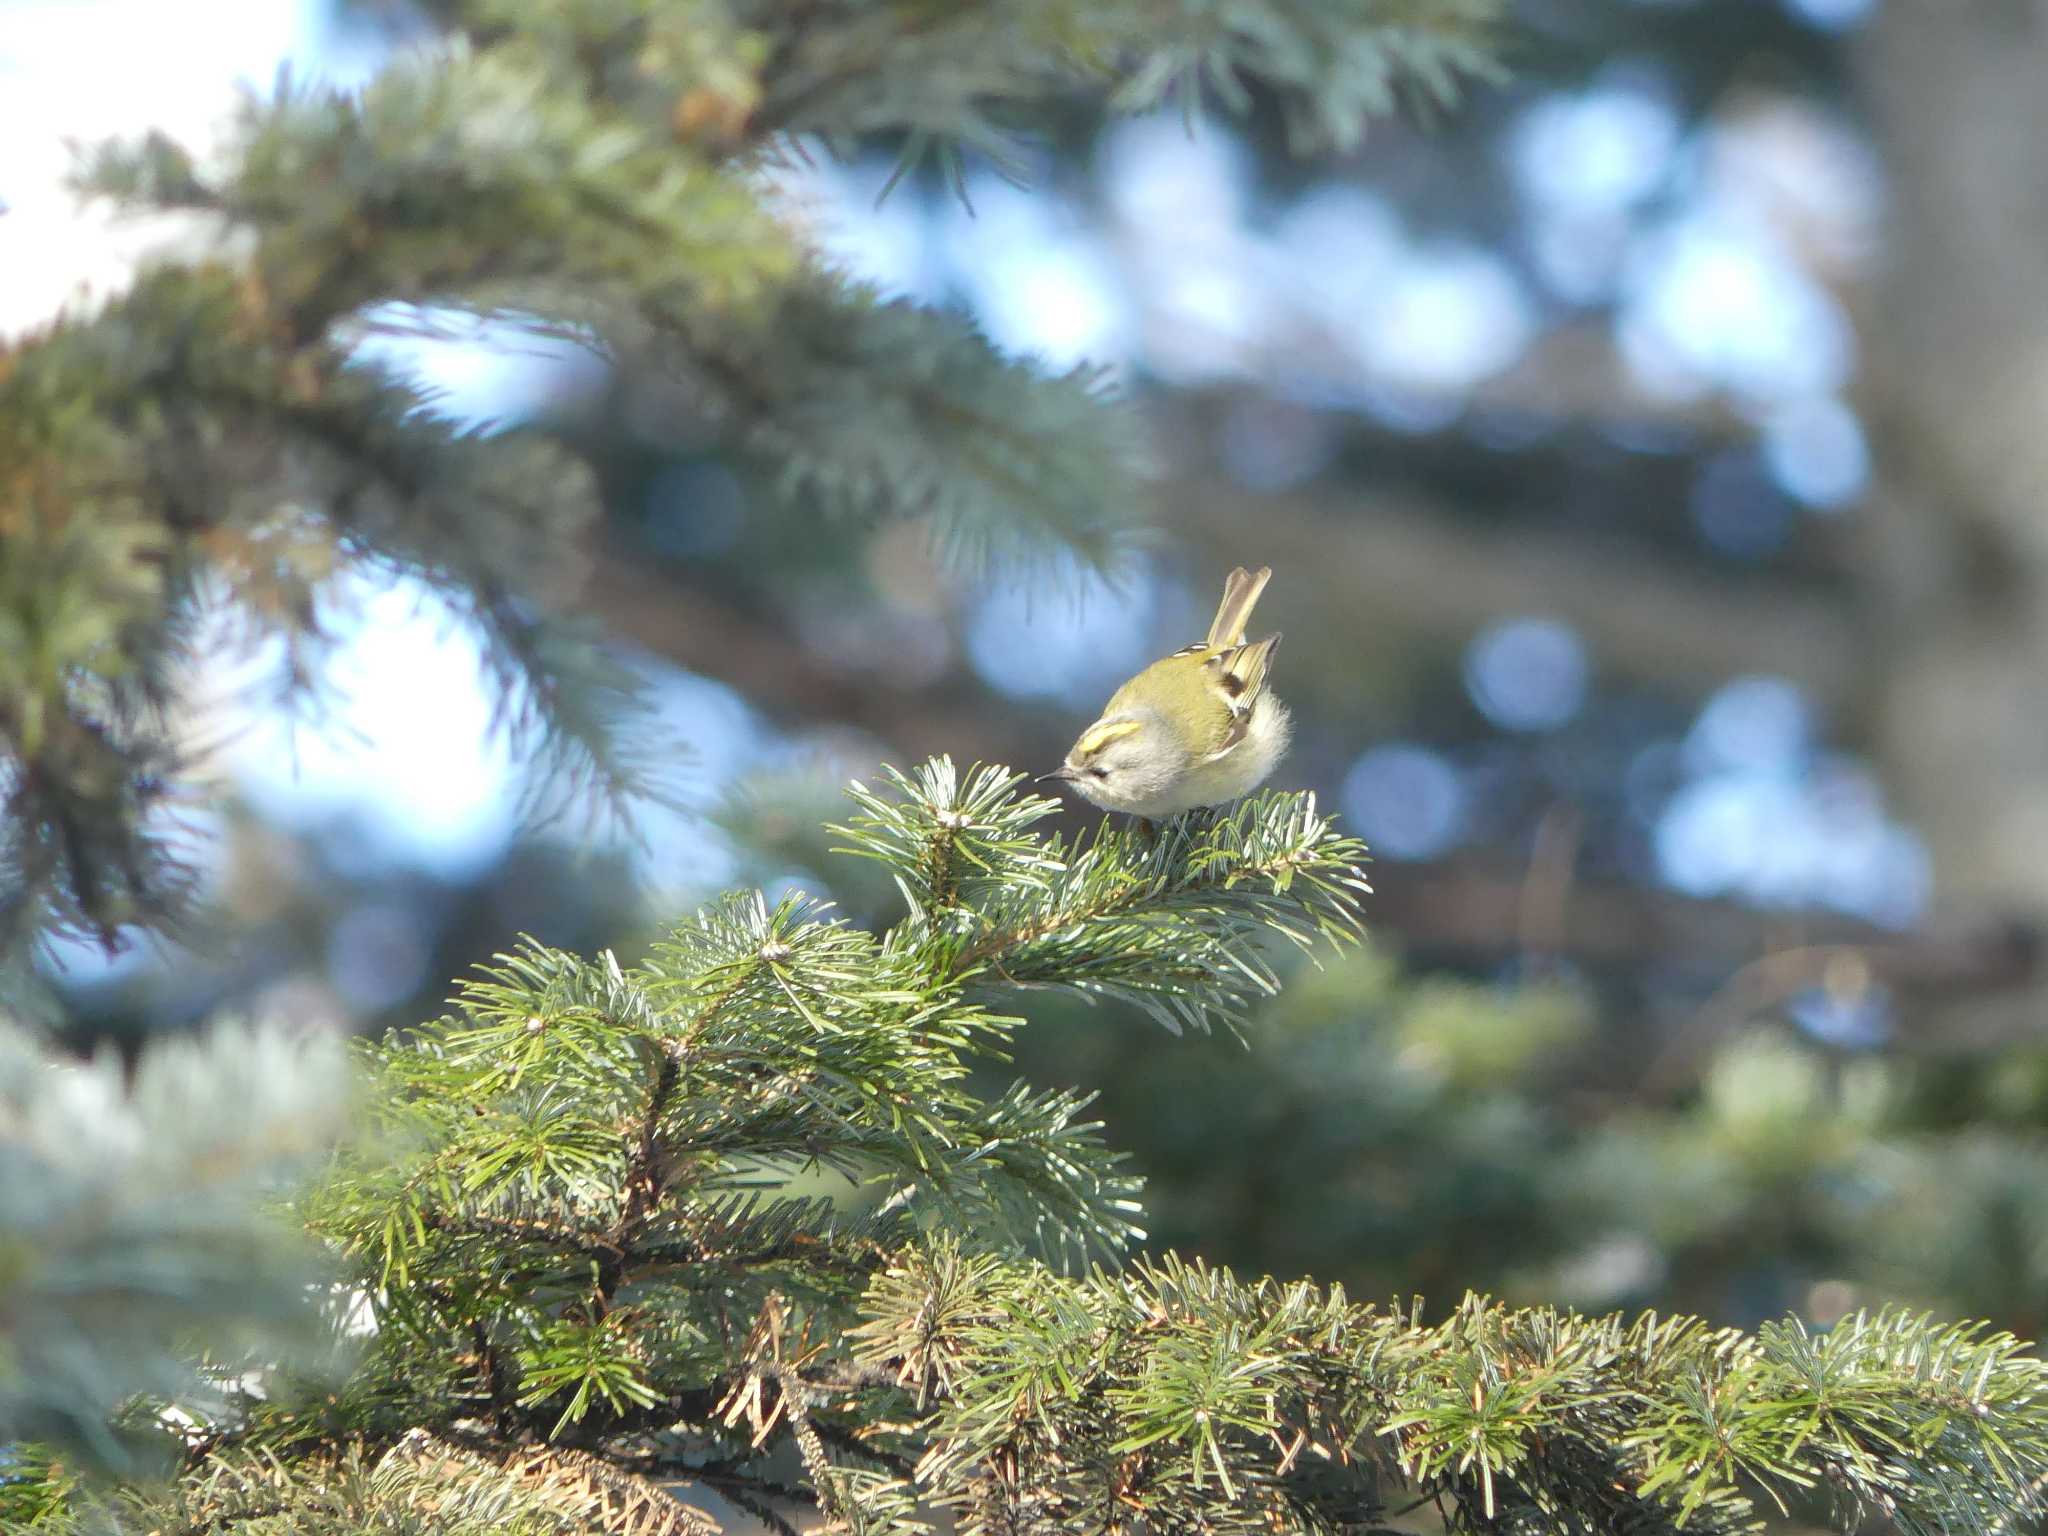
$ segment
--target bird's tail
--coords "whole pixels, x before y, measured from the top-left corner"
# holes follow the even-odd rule
[[[1255,573],[1240,567],[1233,570],[1227,579],[1225,593],[1207,637],[1207,647],[1216,650],[1242,645],[1251,614],[1271,574],[1270,567],[1261,567]]]

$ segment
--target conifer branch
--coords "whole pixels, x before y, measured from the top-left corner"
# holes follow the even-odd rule
[[[1219,1019],[1235,1027],[1251,999],[1277,990],[1278,980],[1256,943],[1271,932],[1310,952],[1318,940],[1347,944],[1362,932],[1358,899],[1371,890],[1362,873],[1363,844],[1338,835],[1308,795],[1253,795],[1229,811],[1179,818],[1155,838],[1104,823],[1071,843],[1036,836],[1029,829],[1059,808],[1050,798],[1012,795],[1023,777],[981,767],[962,778],[941,758],[911,778],[891,772],[888,795],[853,786],[862,815],[832,830],[849,840],[844,851],[885,862],[917,859],[917,877],[897,876],[915,924],[945,935],[944,974],[954,980],[1015,987],[1054,987],[1134,1002],[1175,1033]]]
[[[681,1054],[683,1043],[661,1050],[626,1172],[625,1192],[619,1217],[606,1244],[614,1256],[600,1264],[599,1293],[609,1302],[625,1273],[625,1254],[641,1239],[661,1197],[664,1177],[660,1128],[681,1075]]]
[[[28,1032],[0,1015],[0,1443],[45,1440],[75,1466],[130,1470],[158,1453],[129,1427],[109,1427],[119,1408],[138,1392],[216,1407],[225,1396],[208,1378],[248,1359],[317,1361],[328,1328],[305,1297],[324,1278],[316,1257],[286,1223],[260,1206],[279,1184],[321,1160],[341,1128],[344,1100],[342,1065],[331,1047],[272,1032],[222,1026],[202,1038],[162,1042],[143,1053],[130,1079],[116,1057],[66,1064],[44,1055]],[[194,1368],[194,1346],[211,1354],[215,1374]]]
[[[1836,1496],[1845,1525],[1877,1512],[1910,1531],[1988,1532],[2041,1503],[2037,1481],[2048,1458],[2048,1369],[2007,1336],[1897,1312],[1853,1315],[1822,1336],[1788,1323],[1749,1337],[1682,1319],[1588,1319],[1541,1309],[1516,1312],[1472,1298],[1435,1328],[1304,1285],[1251,1282],[1175,1260],[1077,1282],[997,1260],[970,1266],[944,1246],[878,1276],[855,1354],[932,1391],[919,1485],[971,1531],[1078,1528],[1115,1504],[1119,1519],[1161,1520],[1192,1507],[1221,1527],[1327,1530],[1374,1518],[1415,1497],[1437,1500],[1453,1530],[1751,1531],[1757,1504],[1818,1486]]]
[[[840,134],[893,130],[904,134],[916,154],[936,154],[951,167],[963,152],[977,152],[1004,168],[1020,159],[1012,126],[1023,108],[1078,83],[1106,84],[1117,107],[1140,111],[1175,97],[1191,113],[1209,96],[1232,114],[1247,111],[1254,86],[1278,97],[1299,147],[1351,148],[1371,119],[1392,111],[1404,89],[1441,104],[1454,99],[1460,80],[1492,76],[1492,34],[1502,10],[1495,0],[1312,3],[1308,0],[1174,0],[1142,5],[1090,5],[1069,0],[1020,12],[1000,6],[958,8],[941,15],[913,6],[813,5],[778,42],[749,120],[753,132]]]
[[[1004,769],[958,772],[941,760],[854,796],[841,837],[898,878],[911,910],[885,934],[866,934],[796,899],[728,898],[683,922],[640,968],[528,945],[468,984],[450,1018],[363,1052],[384,1134],[344,1153],[292,1206],[347,1265],[347,1288],[375,1324],[346,1380],[267,1369],[263,1392],[209,1408],[184,1477],[140,1519],[300,1518],[318,1536],[373,1517],[393,1478],[458,1521],[491,1507],[685,1529],[655,1478],[696,1477],[756,1509],[788,1494],[775,1457],[794,1447],[810,1502],[847,1530],[922,1530],[939,1510],[967,1535],[1136,1528],[1324,1532],[1368,1526],[1424,1499],[1457,1531],[1747,1533],[1774,1502],[1826,1494],[1844,1526],[1879,1512],[1908,1532],[1987,1536],[2038,1509],[2048,1467],[2048,1367],[2009,1336],[1895,1311],[1856,1314],[1822,1334],[1788,1323],[1745,1334],[1684,1319],[1596,1317],[1468,1300],[1442,1322],[1167,1257],[1069,1276],[1033,1252],[1113,1249],[1132,1234],[1133,1191],[1068,1094],[972,1091],[970,1064],[994,1057],[1023,1021],[985,1013],[970,994],[1018,966],[1031,985],[1064,985],[1060,965],[1135,990],[1151,943],[1213,956],[1174,993],[1204,1017],[1235,1004],[1241,984],[1222,962],[1268,928],[1306,944],[1356,933],[1358,854],[1301,795],[1269,794],[1146,842],[1106,830],[1069,843],[1033,830],[1047,808]],[[96,1506],[37,1462],[0,1497],[57,1509],[65,1536]],[[871,1181],[867,1200],[802,1194],[788,1181],[822,1167]],[[335,1453],[344,1442],[387,1452],[361,1466]]]

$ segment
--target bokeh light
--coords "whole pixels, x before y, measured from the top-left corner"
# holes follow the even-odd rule
[[[1741,561],[1762,561],[1782,550],[1793,533],[1797,511],[1756,453],[1746,448],[1727,450],[1707,460],[1697,472],[1687,504],[1700,538],[1715,551]]]
[[[1867,18],[1877,0],[1784,0],[1787,10],[1801,19],[1828,30],[1843,30],[1859,24]]]
[[[1826,397],[1791,401],[1771,413],[1764,424],[1763,452],[1774,478],[1785,491],[1812,508],[1831,510],[1853,503],[1864,490],[1870,471],[1869,455],[1862,428],[1855,415],[1840,400]]]
[[[1499,622],[1481,633],[1466,651],[1465,684],[1475,704],[1496,726],[1515,731],[1551,730],[1569,721],[1583,707],[1589,682],[1589,666],[1583,643],[1570,627],[1551,619],[1527,618]]]
[[[1416,251],[1390,274],[1378,307],[1357,338],[1364,365],[1380,380],[1397,389],[1422,393],[1457,394],[1511,366],[1526,349],[1534,330],[1533,309],[1516,276],[1502,260],[1470,247],[1448,245]]]
[[[1231,127],[1211,119],[1191,122],[1176,111],[1156,111],[1112,122],[1102,134],[1096,154],[1096,169],[1112,212],[1133,229],[1151,230],[1166,226],[1190,242],[1231,237],[1241,221],[1256,169],[1247,146]]]
[[[1525,194],[1547,210],[1580,215],[1610,213],[1628,208],[1652,194],[1668,175],[1680,125],[1671,102],[1639,80],[1600,83],[1580,93],[1544,96],[1524,112],[1505,142],[1513,169]]]
[[[876,287],[884,296],[930,303],[942,299],[945,280],[931,235],[931,199],[914,177],[895,180],[896,162],[878,153],[840,162],[816,145],[807,147],[806,158],[775,166],[763,174],[822,249],[827,262]]]
[[[1681,891],[1698,896],[1737,897],[1767,906],[1832,908],[1889,926],[1903,926],[1925,914],[1932,879],[1925,849],[1912,831],[1890,819],[1876,780],[1864,766],[1840,755],[1815,752],[1816,724],[1801,692],[1780,678],[1748,678],[1729,683],[1709,699],[1689,732],[1680,757],[1687,778],[1665,802],[1653,831],[1660,877]]]
[[[1400,219],[1387,202],[1368,189],[1347,181],[1324,181],[1314,184],[1287,203],[1278,215],[1273,229],[1274,261],[1287,272],[1289,297],[1309,310],[1321,326],[1334,333],[1347,334],[1374,310],[1393,270],[1405,259],[1407,240]]]
[[[1801,991],[1787,1002],[1786,1015],[1805,1033],[1829,1047],[1850,1050],[1872,1049],[1883,1044],[1892,1036],[1897,1012],[1889,990],[1879,985],[1867,984],[1847,991],[1823,985]]]
[[[1044,590],[1011,582],[992,583],[978,597],[966,634],[967,653],[977,672],[997,689],[1014,696],[1056,698],[1082,708],[1100,706],[1119,683],[1143,664],[1156,604],[1155,582],[1144,574],[1118,586],[1097,573],[1068,565]]]
[[[1449,851],[1463,834],[1468,792],[1458,769],[1442,754],[1418,743],[1396,742],[1378,745],[1361,755],[1346,773],[1340,797],[1346,818],[1378,856],[1401,860],[1428,859]]]
[[[1837,302],[1765,230],[1722,213],[1702,212],[1684,216],[1647,237],[1630,262],[1619,325],[1622,352],[1643,383],[1658,392],[1682,394],[1713,386],[1762,405],[1832,393],[1847,381],[1854,359],[1853,335]]]
[[[955,199],[943,203],[937,222],[951,283],[965,298],[992,341],[1007,352],[1035,357],[1053,369],[1122,361],[1133,344],[1132,316],[1115,264],[1081,212],[1050,191],[1023,189],[990,172],[974,176],[967,189],[972,211]]]
[[[1810,707],[1797,687],[1784,679],[1772,677],[1739,678],[1722,686],[1706,701],[1687,740],[1687,757],[1698,771],[1711,772],[1730,769],[1795,777],[1802,769],[1814,736]]]

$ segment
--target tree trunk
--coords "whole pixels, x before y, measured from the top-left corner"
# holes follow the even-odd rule
[[[1873,654],[1882,662],[1871,734],[1902,809],[1926,835],[1942,899],[2021,913],[2048,912],[2048,411],[2048,4],[2041,0],[1890,0],[1866,29],[1856,56],[1859,86],[1891,178],[1890,218],[1861,331],[1870,352],[1863,377],[1878,472],[1862,551]],[[2048,1022],[2048,995],[2031,989],[1969,1004],[1948,1021],[1959,1040],[2039,1032]]]

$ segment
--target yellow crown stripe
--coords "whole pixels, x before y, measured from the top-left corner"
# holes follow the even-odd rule
[[[1094,755],[1112,742],[1141,729],[1142,722],[1135,720],[1125,720],[1098,725],[1085,732],[1077,744],[1077,751],[1082,755]]]

